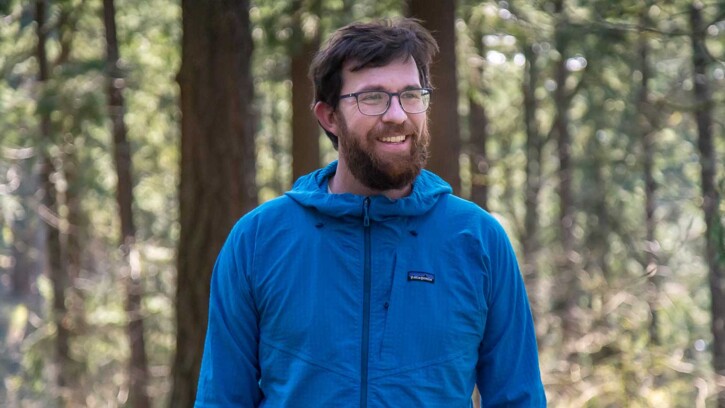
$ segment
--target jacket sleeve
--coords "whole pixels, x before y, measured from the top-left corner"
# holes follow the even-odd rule
[[[486,284],[484,290],[488,308],[484,336],[479,348],[479,354],[477,366],[477,383],[481,396],[481,407],[546,407],[546,399],[540,373],[536,340],[532,316],[524,284],[515,255],[508,238],[500,224],[496,223],[484,241],[488,243],[488,247],[483,249],[487,258]]]
[[[259,386],[260,372],[258,357],[259,332],[258,327],[258,315],[245,268],[251,265],[252,256],[250,246],[244,244],[239,222],[228,238],[217,259],[211,278],[211,289],[207,330],[195,406],[199,408],[224,407],[257,407],[262,399],[262,393]]]

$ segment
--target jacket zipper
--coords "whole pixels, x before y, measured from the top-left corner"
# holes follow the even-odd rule
[[[364,217],[363,221],[364,231],[364,282],[363,315],[362,345],[361,356],[361,384],[360,407],[363,408],[367,407],[368,373],[369,337],[370,311],[371,283],[371,237],[369,211],[370,199],[368,196],[364,201],[363,206],[363,213]]]

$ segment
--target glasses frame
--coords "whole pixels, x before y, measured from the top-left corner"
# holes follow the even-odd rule
[[[366,116],[380,116],[385,114],[389,110],[394,96],[398,96],[398,103],[402,110],[408,114],[417,114],[425,112],[430,108],[430,96],[432,93],[432,88],[414,88],[412,89],[408,89],[398,92],[389,92],[382,90],[373,90],[356,92],[340,95],[339,99],[351,98],[354,97],[359,112]],[[381,113],[375,114],[367,114],[361,110],[358,96],[363,94],[372,93],[383,93],[389,96],[387,104],[385,108]],[[427,92],[422,96],[428,95],[429,100],[425,109],[417,112],[410,112],[403,106],[400,95],[412,91],[423,91]]]

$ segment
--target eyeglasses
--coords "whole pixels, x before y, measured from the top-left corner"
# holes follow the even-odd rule
[[[407,113],[412,114],[422,113],[428,109],[430,101],[431,89],[425,88],[411,89],[393,93],[382,91],[366,91],[340,95],[340,99],[355,97],[359,111],[365,115],[372,116],[376,116],[385,114],[389,108],[393,96],[398,96],[398,100],[402,109]]]

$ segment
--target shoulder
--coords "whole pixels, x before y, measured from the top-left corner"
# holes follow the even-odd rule
[[[458,220],[467,228],[478,226],[482,231],[503,231],[500,221],[492,214],[478,205],[472,202],[452,194],[449,194],[442,197],[436,209],[437,211],[436,215],[450,221],[454,221]]]
[[[432,223],[440,233],[446,232],[449,237],[458,237],[463,241],[459,241],[459,245],[469,249],[472,253],[481,254],[489,261],[509,256],[514,253],[511,237],[504,226],[505,220],[501,217],[491,213],[472,202],[451,194],[442,198],[431,215],[435,219]]]
[[[288,197],[283,195],[263,203],[259,205],[244,215],[237,221],[232,230],[232,234],[237,236],[242,235],[251,231],[255,231],[261,227],[265,228],[278,223],[294,219],[296,212],[301,211],[300,206]]]
[[[220,254],[221,258],[232,260],[234,264],[246,271],[252,271],[255,260],[255,256],[270,245],[280,241],[280,236],[289,237],[294,231],[295,219],[299,218],[296,212],[301,211],[296,203],[287,197],[282,196],[261,204],[244,215],[235,223],[227,237],[225,244]]]

